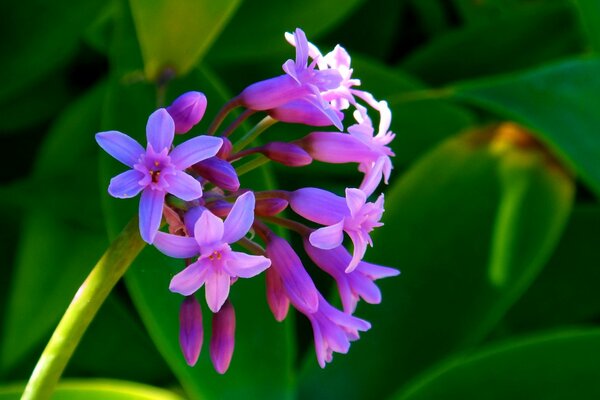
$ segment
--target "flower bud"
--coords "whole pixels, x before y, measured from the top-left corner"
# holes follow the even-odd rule
[[[268,110],[267,112],[269,116],[276,120],[288,123],[298,123],[313,126],[321,127],[335,125],[331,118],[324,111],[305,99],[295,99],[281,106]],[[332,110],[338,117],[341,122],[344,116],[343,113],[337,110]]]
[[[235,191],[239,189],[240,183],[234,168],[230,163],[217,157],[211,157],[192,166],[192,169],[201,176],[217,186],[228,191]]]
[[[283,211],[287,207],[288,203],[286,200],[279,198],[269,198],[265,199],[261,199],[256,201],[256,205],[254,211],[256,215],[263,216],[271,216],[276,215]]]
[[[229,156],[230,155],[233,148],[233,146],[231,142],[228,138],[223,137],[222,139],[223,141],[222,145],[218,152],[217,151],[216,157],[226,160]]]
[[[179,96],[169,107],[165,108],[172,118],[175,124],[175,133],[181,134],[186,133],[201,120],[206,110],[207,102],[205,95],[199,92],[191,91]]]
[[[289,308],[290,301],[285,292],[282,280],[273,267],[266,270],[266,291],[268,304],[276,320],[280,322],[286,318]]]
[[[235,327],[236,323],[235,316],[235,312],[231,303],[228,299],[217,313],[213,314],[212,327],[212,334],[210,344],[210,355],[214,368],[218,373],[223,374],[227,371],[231,361],[234,349],[235,341]]]
[[[295,167],[309,165],[312,161],[312,159],[308,153],[300,147],[292,143],[278,142],[270,142],[262,147],[261,153],[270,159],[287,166]]]
[[[201,307],[195,297],[193,295],[186,297],[180,308],[180,332],[179,336],[180,346],[186,361],[188,365],[193,366],[196,364],[200,353],[203,341],[203,333]]]

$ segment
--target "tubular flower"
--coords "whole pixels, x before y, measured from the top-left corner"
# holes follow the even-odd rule
[[[387,103],[358,88],[360,80],[354,77],[350,55],[339,45],[323,56],[319,49],[308,41],[303,31],[297,28],[287,39],[295,48],[295,58],[283,62],[283,74],[250,85],[223,106],[209,125],[205,136],[199,135],[174,147],[175,133],[187,133],[205,115],[207,99],[201,92],[188,92],[178,97],[169,107],[156,110],[149,117],[146,128],[147,144],[145,149],[132,138],[115,130],[96,134],[97,143],[107,152],[131,169],[111,179],[107,193],[118,198],[129,198],[141,193],[139,212],[140,233],[143,239],[182,265],[169,284],[170,291],[184,297],[179,313],[179,341],[185,362],[191,366],[197,363],[205,334],[210,334],[209,356],[217,373],[225,373],[234,359],[236,316],[229,294],[238,278],[250,278],[265,273],[267,303],[277,321],[285,320],[291,306],[307,317],[312,327],[318,364],[322,367],[332,360],[333,352],[346,353],[360,332],[371,328],[369,323],[353,315],[360,300],[373,304],[381,303],[382,293],[374,281],[399,274],[397,270],[363,261],[367,246],[372,246],[371,232],[382,224],[384,195],[376,191],[382,181],[389,183],[394,152],[389,146],[395,135],[390,131],[391,113]],[[358,164],[357,187],[346,188],[344,198],[323,188],[305,187],[290,179],[291,190],[266,190],[249,185],[244,175],[266,162],[275,162],[287,167],[310,169],[315,162]],[[253,141],[274,123],[302,124],[321,128],[301,138],[291,138],[281,135],[275,140]],[[342,302],[342,310],[332,307],[317,289],[310,273],[315,265],[334,279]],[[195,294],[201,290],[212,316],[212,331],[204,333],[202,311]],[[278,233],[286,228],[304,244],[297,248]],[[250,129],[246,129],[244,121],[257,113],[265,117]],[[221,127],[235,107],[245,108],[227,126]],[[345,129],[341,122],[353,118],[356,122]],[[353,245],[350,251],[343,246],[345,235]]]

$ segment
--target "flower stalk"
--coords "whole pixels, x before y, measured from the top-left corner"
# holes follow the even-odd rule
[[[111,244],[78,290],[54,332],[42,354],[26,386],[22,400],[42,400],[50,398],[69,360],[87,328],[113,288],[146,244],[139,235],[138,218],[134,217]]]

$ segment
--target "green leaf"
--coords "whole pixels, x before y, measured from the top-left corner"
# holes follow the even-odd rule
[[[0,65],[0,76],[8,77],[0,87],[0,104],[43,78],[51,71],[64,64],[73,54],[77,47],[80,36],[102,6],[104,2],[100,0],[96,0],[81,2],[74,2],[66,0],[60,0],[49,2],[42,0],[34,0],[26,2],[4,2],[0,11],[5,17],[0,25],[0,36],[11,40],[2,40],[0,47],[0,53],[6,55]]]
[[[598,357],[600,353],[600,330],[596,329],[568,330],[515,340],[499,345],[494,345],[477,353],[465,356],[458,356],[429,371],[393,398],[399,400],[430,399],[506,399],[510,398],[531,399],[563,399],[575,397],[579,399],[596,399],[600,397],[600,383],[598,379]]]
[[[62,382],[57,388],[52,398],[54,400],[77,400],[81,399],[92,400],[182,400],[183,398],[169,391],[159,388],[132,382],[99,379],[89,380],[80,380],[70,379]],[[8,400],[19,399],[24,389],[22,385],[14,385],[0,386],[0,400]]]
[[[482,107],[506,118],[512,119],[533,130],[539,137],[568,167],[572,168],[595,193],[600,196],[600,129],[600,112],[600,59],[575,59],[519,74],[480,80],[461,84],[456,87],[454,94],[456,98]]]
[[[317,36],[329,30],[339,23],[357,7],[363,0],[335,0],[326,2],[317,0],[290,1],[286,2],[275,0],[255,0],[243,2],[234,16],[207,56],[212,61],[233,61],[259,59],[267,55],[288,50],[292,47],[285,42],[284,32],[292,32],[298,27],[304,30],[307,35],[309,41],[313,41]]]
[[[505,154],[495,150],[495,128],[450,138],[419,161],[393,185],[386,197],[385,226],[376,231],[375,248],[367,253],[367,259],[401,268],[401,277],[382,282],[383,301],[380,305],[359,310],[357,315],[373,322],[373,328],[353,345],[348,355],[337,357],[324,371],[316,370],[314,360],[308,360],[301,383],[302,395],[307,398],[330,398],[337,396],[348,399],[383,398],[393,392],[402,383],[446,355],[479,343],[496,324],[534,278],[543,260],[537,257],[513,258],[504,286],[498,287],[491,283],[487,268],[502,190],[498,177],[499,169],[505,161]],[[516,244],[509,249],[516,254],[541,254],[547,251],[545,242],[536,239]],[[554,172],[544,163],[538,163],[536,172],[525,169],[524,174],[545,176],[541,181],[557,179],[561,186],[572,187],[573,183],[561,176],[553,177]],[[562,193],[549,190],[546,200],[551,204],[560,201]],[[535,218],[555,218],[546,214]],[[521,230],[528,225],[514,226]],[[381,379],[391,373],[393,378]]]
[[[144,61],[146,76],[153,81],[159,79],[164,70],[171,67],[177,75],[185,74],[196,64],[209,48],[240,3],[240,0],[213,1],[201,0],[179,0],[175,1],[163,0],[129,0]]]
[[[558,59],[566,55],[578,53],[582,48],[580,35],[575,14],[572,5],[566,2],[544,2],[534,7],[528,7],[502,16],[488,23],[473,24],[439,37],[413,53],[399,65],[402,69],[418,76],[430,84],[437,85],[460,79],[479,77],[491,74],[512,71],[536,65],[542,62]],[[558,25],[562,29],[553,29]]]
[[[578,10],[581,23],[587,34],[588,41],[591,48],[596,52],[600,51],[600,3],[595,0],[575,0],[575,4]]]

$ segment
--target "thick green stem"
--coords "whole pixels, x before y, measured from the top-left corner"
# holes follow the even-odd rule
[[[28,382],[21,400],[40,400],[49,399],[64,369],[88,326],[114,286],[123,275],[145,245],[139,234],[138,221],[137,217],[131,221],[111,244],[93,269],[77,292],[58,325],[42,354]]]

